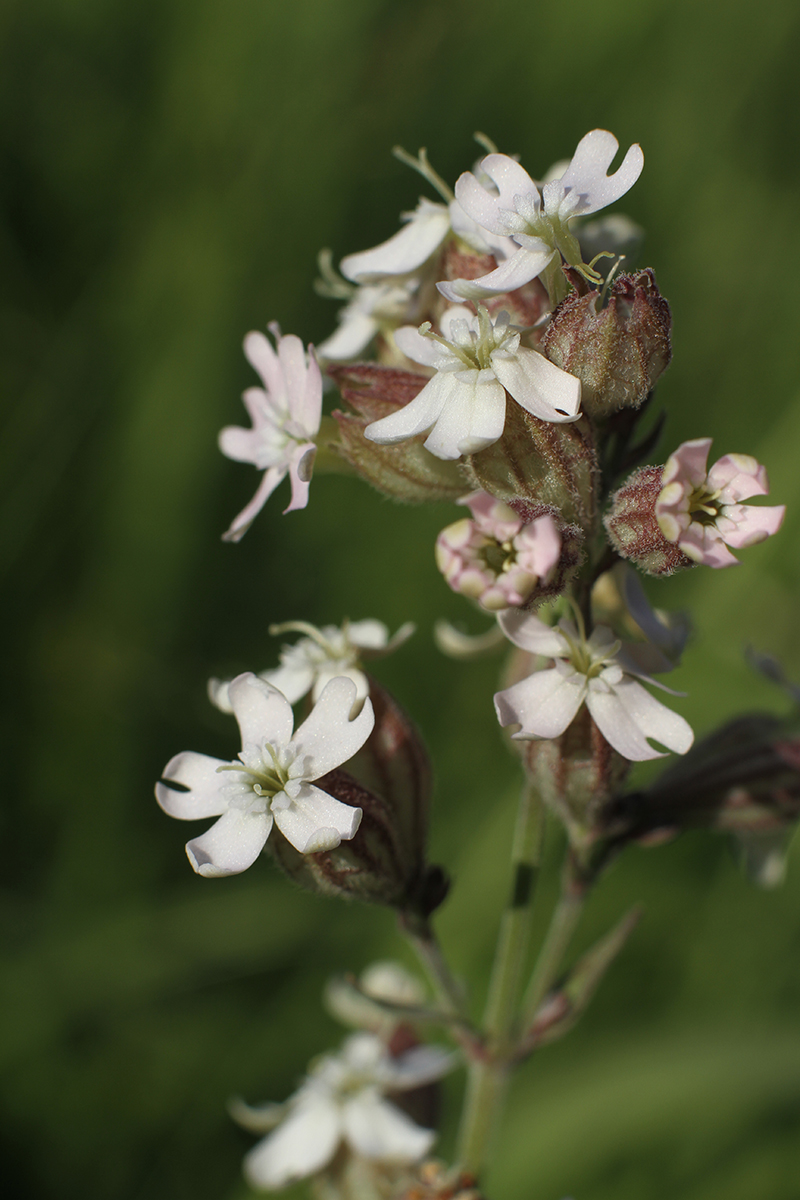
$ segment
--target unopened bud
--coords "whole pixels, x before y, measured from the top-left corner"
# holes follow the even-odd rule
[[[645,573],[656,576],[666,576],[695,565],[675,544],[667,540],[656,518],[656,503],[663,489],[663,466],[649,466],[637,469],[612,497],[610,510],[603,520],[610,542],[620,556],[633,562]]]
[[[327,372],[340,388],[342,396],[355,412],[333,412],[339,428],[339,441],[332,446],[353,469],[380,492],[402,502],[419,503],[458,499],[468,486],[458,464],[437,458],[423,448],[424,436],[392,445],[379,444],[364,438],[364,428],[410,403],[429,380],[427,376],[374,363],[328,365]]]
[[[623,408],[637,408],[642,404],[669,363],[671,356],[670,330],[671,320],[669,305],[659,292],[653,271],[646,269],[637,273],[620,275],[611,286],[605,306],[600,308],[601,296],[597,289],[583,294],[576,290],[557,306],[543,340],[543,348],[551,362],[582,380],[582,408],[593,417],[605,417]]]

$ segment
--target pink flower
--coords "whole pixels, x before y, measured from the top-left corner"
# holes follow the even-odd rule
[[[227,541],[239,541],[273,491],[288,474],[291,482],[291,501],[285,512],[305,508],[316,449],[314,439],[319,430],[321,417],[322,383],[319,367],[312,353],[307,354],[300,339],[293,335],[282,336],[278,325],[274,322],[268,327],[276,340],[277,352],[261,332],[249,332],[244,341],[245,356],[263,380],[264,388],[248,388],[242,396],[252,422],[252,429],[230,426],[220,431],[219,444],[223,454],[234,460],[252,463],[265,474],[252,500],[237,516],[224,536]]]
[[[560,558],[562,539],[551,515],[543,515],[528,524],[508,506],[484,492],[476,492],[458,502],[469,507],[473,519],[465,518],[450,525],[439,534],[436,545],[436,563],[452,589],[475,600],[486,610],[495,611],[525,604],[541,579],[545,582]]]
[[[668,541],[677,545],[686,556],[697,562],[717,568],[735,565],[738,561],[728,548],[740,549],[762,541],[779,530],[785,514],[785,506],[762,507],[743,505],[738,502],[769,492],[766,469],[749,455],[734,454],[723,456],[708,472],[707,459],[712,439],[702,438],[684,442],[668,460],[663,470],[663,485],[655,505],[655,513],[660,529]]]

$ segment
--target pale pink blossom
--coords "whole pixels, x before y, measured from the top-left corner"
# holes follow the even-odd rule
[[[168,814],[184,821],[214,816],[220,818],[205,834],[186,843],[186,851],[194,871],[209,878],[235,874],[247,869],[261,853],[274,824],[300,853],[307,854],[330,850],[354,836],[361,820],[361,809],[346,805],[313,784],[316,780],[342,765],[360,749],[373,729],[374,713],[368,698],[354,720],[350,717],[356,694],[356,684],[341,676],[328,682],[311,713],[293,735],[293,709],[281,692],[250,672],[234,678],[228,689],[229,702],[241,730],[242,748],[237,760],[229,762],[194,752],[183,752],[170,759],[155,790],[158,803]]]
[[[547,582],[560,557],[562,541],[553,517],[546,514],[528,523],[507,505],[484,492],[476,492],[458,502],[468,506],[473,516],[448,525],[439,535],[436,544],[436,562],[446,581],[453,590],[477,601],[485,610],[494,611],[524,604],[540,582]]]
[[[220,433],[219,444],[223,454],[236,461],[249,462],[264,473],[254,497],[234,520],[223,538],[228,541],[239,541],[271,494],[288,474],[291,482],[291,500],[285,512],[306,507],[321,417],[322,383],[320,370],[312,351],[306,352],[300,339],[293,335],[282,336],[279,327],[274,323],[268,326],[276,341],[277,352],[261,332],[249,332],[244,341],[245,356],[263,380],[263,388],[249,388],[243,394],[243,401],[252,421],[252,429],[233,426],[226,427]]]
[[[609,627],[598,625],[589,637],[572,622],[564,618],[553,628],[532,614],[510,608],[498,618],[504,634],[517,646],[554,664],[534,671],[530,676],[495,695],[495,708],[501,725],[519,724],[521,728],[512,736],[517,739],[550,739],[558,737],[567,729],[585,703],[601,734],[621,755],[634,762],[663,756],[650,745],[649,738],[678,753],[685,753],[693,743],[693,732],[685,720],[652,697],[639,680],[652,686],[656,681],[637,671]]]
[[[660,529],[668,541],[676,544],[685,555],[696,562],[718,568],[734,565],[739,562],[728,548],[740,549],[761,542],[779,530],[785,514],[785,506],[744,506],[740,501],[768,493],[767,470],[749,455],[727,454],[707,470],[707,460],[712,438],[700,438],[683,443],[668,460],[663,470],[663,486],[655,505],[655,513]]]
[[[366,427],[365,436],[378,444],[395,444],[430,430],[424,445],[434,455],[447,461],[478,452],[502,437],[506,411],[506,392],[530,414],[548,422],[561,423],[579,419],[580,381],[558,368],[540,353],[520,345],[520,332],[512,327],[507,313],[502,312],[493,320],[482,305],[477,316],[464,307],[449,308],[441,318],[442,336],[430,334],[428,326],[400,328],[395,334],[395,345],[411,359],[436,371],[411,403]]]
[[[568,226],[574,217],[592,214],[615,202],[633,186],[643,169],[643,154],[638,144],[630,147],[617,171],[607,174],[618,147],[617,139],[606,130],[593,130],[582,139],[564,173],[539,187],[517,161],[503,154],[490,154],[480,161],[480,177],[467,171],[456,182],[455,195],[465,213],[487,234],[510,239],[511,251],[491,273],[474,280],[462,279],[436,284],[445,297],[454,302],[464,299],[478,300],[517,289],[545,272],[561,256],[572,266],[582,266],[580,245]]]

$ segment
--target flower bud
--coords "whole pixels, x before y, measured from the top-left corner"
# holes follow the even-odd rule
[[[359,899],[427,916],[446,898],[447,880],[441,868],[427,864],[425,857],[430,793],[430,768],[427,753],[416,729],[391,695],[371,678],[370,695],[375,715],[374,729],[360,751],[348,761],[348,771],[335,770],[318,781],[318,786],[345,804],[362,809],[362,819],[354,838],[329,851],[300,856],[284,838],[275,838],[272,850],[281,867],[299,884],[319,893]]]
[[[595,513],[595,484],[597,476],[597,459],[592,431],[586,418],[561,425],[540,420],[515,403],[507,403],[504,433],[498,441],[465,459],[463,470],[474,490],[482,490],[512,506],[518,500],[555,509],[562,514],[565,522],[589,529]]]
[[[543,340],[543,348],[551,362],[581,379],[583,410],[593,417],[604,417],[623,408],[637,408],[642,404],[669,363],[671,356],[670,330],[671,320],[669,305],[659,292],[653,271],[646,269],[633,275],[620,275],[610,287],[607,304],[600,308],[601,294],[596,290],[583,294],[575,290],[557,306]]]
[[[603,520],[611,544],[621,557],[632,561],[648,575],[667,576],[694,565],[675,543],[667,540],[656,517],[656,504],[663,488],[663,466],[648,466],[636,470],[612,497],[610,510]]]
[[[332,447],[369,483],[384,494],[402,502],[419,503],[456,499],[465,492],[465,481],[458,464],[439,459],[423,448],[424,436],[391,445],[379,444],[363,437],[367,426],[405,406],[417,395],[428,381],[428,376],[373,363],[356,363],[344,365],[328,365],[327,372],[340,388],[343,399],[354,409],[354,414],[338,411],[333,413],[339,428],[339,441]]]

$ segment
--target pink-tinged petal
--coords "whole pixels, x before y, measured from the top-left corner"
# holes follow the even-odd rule
[[[283,835],[300,853],[307,854],[323,852],[336,848],[342,840],[350,840],[356,832],[361,821],[362,809],[344,804],[312,784],[300,783],[287,808],[273,804],[273,813],[276,825]]]
[[[534,737],[548,739],[557,737],[566,730],[580,709],[586,693],[586,681],[584,676],[576,674],[566,677],[556,668],[549,668],[535,673],[509,688],[495,694],[494,703],[499,723],[503,726],[518,723],[523,727],[512,737],[519,739]]]
[[[522,530],[518,538],[522,541],[523,565],[532,570],[541,579],[545,579],[558,562],[561,554],[562,540],[560,533],[552,516],[544,515],[533,522],[530,527]]]
[[[298,761],[302,760],[307,765],[303,772],[303,779],[316,779],[343,764],[357,752],[368,738],[374,725],[374,714],[371,702],[367,700],[358,715],[351,721],[350,713],[356,698],[356,687],[352,680],[340,676],[328,682],[310,714],[296,732],[293,742],[298,751]]]
[[[460,386],[452,373],[440,372],[430,380],[410,403],[385,417],[367,426],[364,431],[365,437],[380,444],[395,444],[406,440],[430,429],[438,419],[445,405]]]
[[[736,549],[740,549],[762,542],[779,530],[785,516],[785,506],[737,506],[723,510],[722,522],[726,517],[734,521],[735,527],[730,530],[724,529],[723,536],[726,543]]]
[[[183,752],[173,757],[166,766],[161,779],[183,785],[191,790],[187,792],[180,792],[159,781],[155,787],[156,799],[161,808],[171,816],[184,820],[190,820],[220,815],[227,809],[227,801],[221,794],[220,790],[227,780],[218,771],[218,767],[225,765],[224,760],[193,752]]]
[[[257,675],[247,672],[236,677],[229,686],[229,700],[240,729],[243,746],[252,745],[260,746],[265,740],[277,746],[287,744],[291,740],[294,719],[291,706],[285,696]]]
[[[668,459],[663,471],[663,485],[665,486],[675,481],[681,484],[689,484],[696,488],[705,482],[707,475],[707,459],[712,442],[712,438],[699,438],[682,443]]]
[[[281,396],[280,404],[276,404],[275,396],[268,394],[263,388],[253,387],[245,390],[242,394],[242,400],[250,418],[255,432],[261,427],[267,424],[275,424],[277,410],[285,413],[285,406]]]
[[[297,420],[308,437],[313,438],[319,430],[322,410],[322,394],[323,388],[321,371],[314,350],[313,346],[309,346],[308,357],[302,400],[293,411],[293,417]]]
[[[495,234],[504,235],[509,232],[507,222],[504,218],[504,210],[515,211],[515,197],[528,197],[530,204],[537,212],[540,206],[540,197],[534,181],[516,160],[501,154],[490,154],[481,161],[479,169],[493,181],[499,192],[495,195],[489,192],[470,171],[461,175],[455,186],[456,198],[466,214],[480,226]]]
[[[749,455],[731,454],[722,457],[713,465],[708,474],[707,485],[710,491],[719,491],[719,501],[724,504],[736,503],[758,495],[766,495],[769,490],[766,468]]]
[[[569,166],[559,181],[563,189],[580,193],[580,200],[572,210],[574,214],[588,215],[608,206],[627,193],[640,176],[644,162],[643,152],[637,143],[630,147],[618,169],[611,175],[606,174],[618,149],[618,141],[610,132],[603,130],[593,130],[580,140]]]
[[[539,419],[554,423],[563,423],[578,419],[581,399],[581,383],[576,377],[560,369],[541,354],[529,349],[521,348],[513,355],[506,357],[500,352],[496,352],[491,356],[493,369],[498,379],[518,404]]]
[[[250,867],[260,854],[267,840],[273,824],[273,817],[265,812],[250,812],[237,808],[229,808],[204,835],[187,843],[186,853],[195,872],[205,877],[215,878],[240,873]]]
[[[256,1189],[278,1190],[295,1181],[316,1173],[332,1159],[340,1141],[342,1132],[340,1110],[326,1094],[319,1095],[310,1090],[299,1101],[292,1112],[273,1132],[254,1147],[244,1158],[244,1173],[249,1183]]]
[[[284,514],[307,507],[309,488],[317,448],[314,443],[305,443],[296,446],[291,455],[288,468],[291,486],[291,497],[289,505],[284,510]]]
[[[223,536],[224,541],[237,542],[242,538],[272,493],[286,476],[288,468],[284,466],[271,467],[265,471],[260,484],[253,498],[234,519],[229,528]]]
[[[376,280],[383,276],[405,274],[415,270],[429,259],[449,233],[450,217],[446,206],[422,200],[412,217],[396,234],[383,243],[369,250],[346,256],[340,263],[341,273],[352,282],[361,283]]]
[[[502,434],[505,422],[506,402],[504,389],[490,371],[463,371],[450,376],[457,385],[424,444],[431,453],[442,460],[454,460],[461,456],[475,453],[498,440]]]
[[[305,348],[300,338],[295,335],[286,335],[278,339],[278,356],[285,384],[285,388],[290,412],[295,416],[305,393],[307,367]]]
[[[259,452],[263,447],[263,440],[260,432],[254,429],[249,430],[238,426],[228,426],[221,430],[218,437],[219,448],[224,455],[234,461],[254,463],[257,459]]]
[[[653,697],[642,685],[634,680],[624,679],[614,689],[629,716],[647,738],[654,740],[668,749],[679,754],[685,754],[693,744],[694,735],[690,725],[684,718]]]
[[[416,1162],[429,1151],[435,1139],[435,1132],[420,1127],[393,1105],[382,1099],[376,1089],[367,1089],[360,1092],[344,1103],[342,1117],[345,1135],[352,1148],[364,1158],[384,1160],[390,1162]]]
[[[377,319],[372,315],[348,310],[349,306],[343,312],[338,329],[317,348],[320,358],[337,361],[344,361],[356,357],[361,354],[378,332],[379,326]]]
[[[718,569],[738,565],[738,561],[725,545],[721,534],[714,525],[703,526],[694,521],[679,537],[678,546],[685,555],[696,563]]]
[[[260,376],[268,392],[275,396],[282,396],[284,392],[284,382],[279,359],[267,337],[262,332],[254,331],[247,334],[244,340],[244,352],[247,359]]]
[[[557,253],[542,239],[531,239],[532,242],[541,240],[541,249],[522,248],[486,275],[474,280],[459,280],[438,282],[437,287],[441,294],[454,303],[461,303],[465,300],[480,300],[517,289],[540,275]]]
[[[443,360],[449,359],[450,355],[443,347],[432,338],[420,334],[417,328],[412,326],[403,326],[394,332],[394,340],[397,347],[409,358],[413,361],[436,369],[442,364]]]
[[[531,653],[547,657],[563,657],[569,655],[569,646],[563,634],[557,627],[551,627],[533,614],[520,611],[512,611],[499,616],[498,621],[504,635],[517,646]]]

